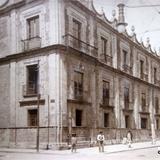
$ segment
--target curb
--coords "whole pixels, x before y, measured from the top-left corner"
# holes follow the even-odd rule
[[[14,150],[0,150],[0,152],[7,153],[17,153],[24,154],[22,153],[31,154],[49,154],[47,155],[52,154],[50,155],[54,154],[58,154],[62,151],[58,151],[59,153],[53,151],[52,153],[52,151],[48,153],[47,153],[43,150],[38,151],[40,152],[32,151],[25,151],[21,150],[23,151],[16,150],[18,151]],[[110,154],[122,152],[128,152],[136,150],[140,150],[150,148],[154,148],[158,147],[156,148],[160,147],[160,145],[155,145],[157,146],[150,146],[146,147],[134,148],[135,147],[128,149],[113,151],[107,151],[109,152],[105,151],[104,153],[106,154]]]

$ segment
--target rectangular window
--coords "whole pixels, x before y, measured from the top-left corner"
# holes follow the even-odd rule
[[[157,78],[157,68],[154,68],[154,84],[156,84]]]
[[[37,16],[27,19],[27,38],[29,39],[37,37],[39,37],[40,34],[39,31],[40,33],[39,28],[39,16]]]
[[[26,85],[27,89],[26,87],[27,91],[26,89],[28,95],[37,94],[38,92],[38,65],[37,64],[35,65],[27,66],[27,87]]]
[[[75,71],[74,74],[74,93],[75,99],[82,99],[83,97],[83,73]]]
[[[104,56],[104,60],[107,61],[107,44],[108,42],[106,41],[108,40],[103,37],[101,37],[101,43],[102,55]]]
[[[159,119],[156,119],[156,128],[158,131],[159,127]]]
[[[146,111],[146,94],[144,93],[141,94],[141,99],[142,111]]]
[[[109,84],[110,86],[109,82],[105,81],[103,81],[103,104],[109,106],[109,95],[110,97],[109,92]]]
[[[140,60],[140,78],[143,79],[144,69],[144,61],[142,60]]]
[[[81,23],[75,19],[73,19],[73,35],[75,39],[74,38],[73,43],[74,47],[79,48],[80,47],[81,33]]]
[[[124,90],[124,107],[125,109],[129,109],[129,88],[125,87]]]
[[[82,126],[82,110],[76,109],[76,126]]]
[[[104,113],[104,127],[109,127],[109,113]]]
[[[159,114],[159,101],[158,97],[155,97],[155,113],[158,114]]]
[[[28,126],[37,126],[37,112],[38,114],[37,109],[31,109],[33,110],[28,110]]]
[[[127,65],[127,58],[128,52],[125,50],[123,50],[123,64],[126,65]]]
[[[125,115],[125,127],[128,128],[131,126],[129,125],[130,123],[129,115]]]
[[[147,118],[141,118],[141,129],[147,129]]]

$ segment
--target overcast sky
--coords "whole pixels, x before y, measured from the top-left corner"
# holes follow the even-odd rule
[[[153,49],[155,48],[158,52],[160,47],[160,1],[160,0],[93,0],[96,10],[100,12],[102,7],[105,13],[106,17],[110,20],[112,16],[112,10],[116,10],[116,17],[118,17],[118,11],[117,4],[121,3],[122,2],[126,5],[125,10],[125,19],[128,24],[127,29],[128,32],[132,31],[131,30],[131,26],[134,25],[135,27],[135,31],[137,35],[138,40],[142,39],[145,44],[146,42],[147,37],[149,37],[152,48]],[[159,6],[153,7],[142,7],[130,8],[130,6],[140,6],[142,5],[159,5]]]

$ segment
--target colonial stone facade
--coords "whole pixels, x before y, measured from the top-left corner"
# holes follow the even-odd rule
[[[39,138],[40,147],[45,148],[49,143],[52,147],[56,146],[61,147],[69,144],[71,134],[76,133],[80,142],[87,144],[94,144],[97,134],[100,130],[104,132],[106,139],[106,143],[120,143],[129,129],[133,132],[134,137],[134,141],[151,140],[150,134],[155,132],[157,139],[160,134],[160,112],[159,108],[160,80],[160,59],[157,53],[153,52],[148,40],[146,45],[137,41],[133,27],[131,36],[126,32],[120,34],[117,30],[117,20],[114,15],[113,20],[109,21],[104,14],[97,13],[93,6],[92,1],[83,0],[8,0],[6,4],[0,7],[0,86],[0,145],[10,147],[36,147],[37,135]]]

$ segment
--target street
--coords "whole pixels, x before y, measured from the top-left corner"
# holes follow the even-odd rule
[[[107,153],[107,151],[106,151],[103,153],[96,152],[96,149],[94,153],[88,152],[86,151],[89,149],[80,149],[76,152],[78,153],[72,153],[68,150],[64,151],[57,151],[54,153],[38,153],[40,154],[34,153],[12,153],[0,152],[0,160],[90,160],[117,160],[121,159],[123,160],[125,159],[130,160],[128,159],[137,160],[156,160],[160,159],[160,154],[157,153],[157,147],[153,148],[151,148],[135,150],[131,150],[127,151],[112,153]]]

